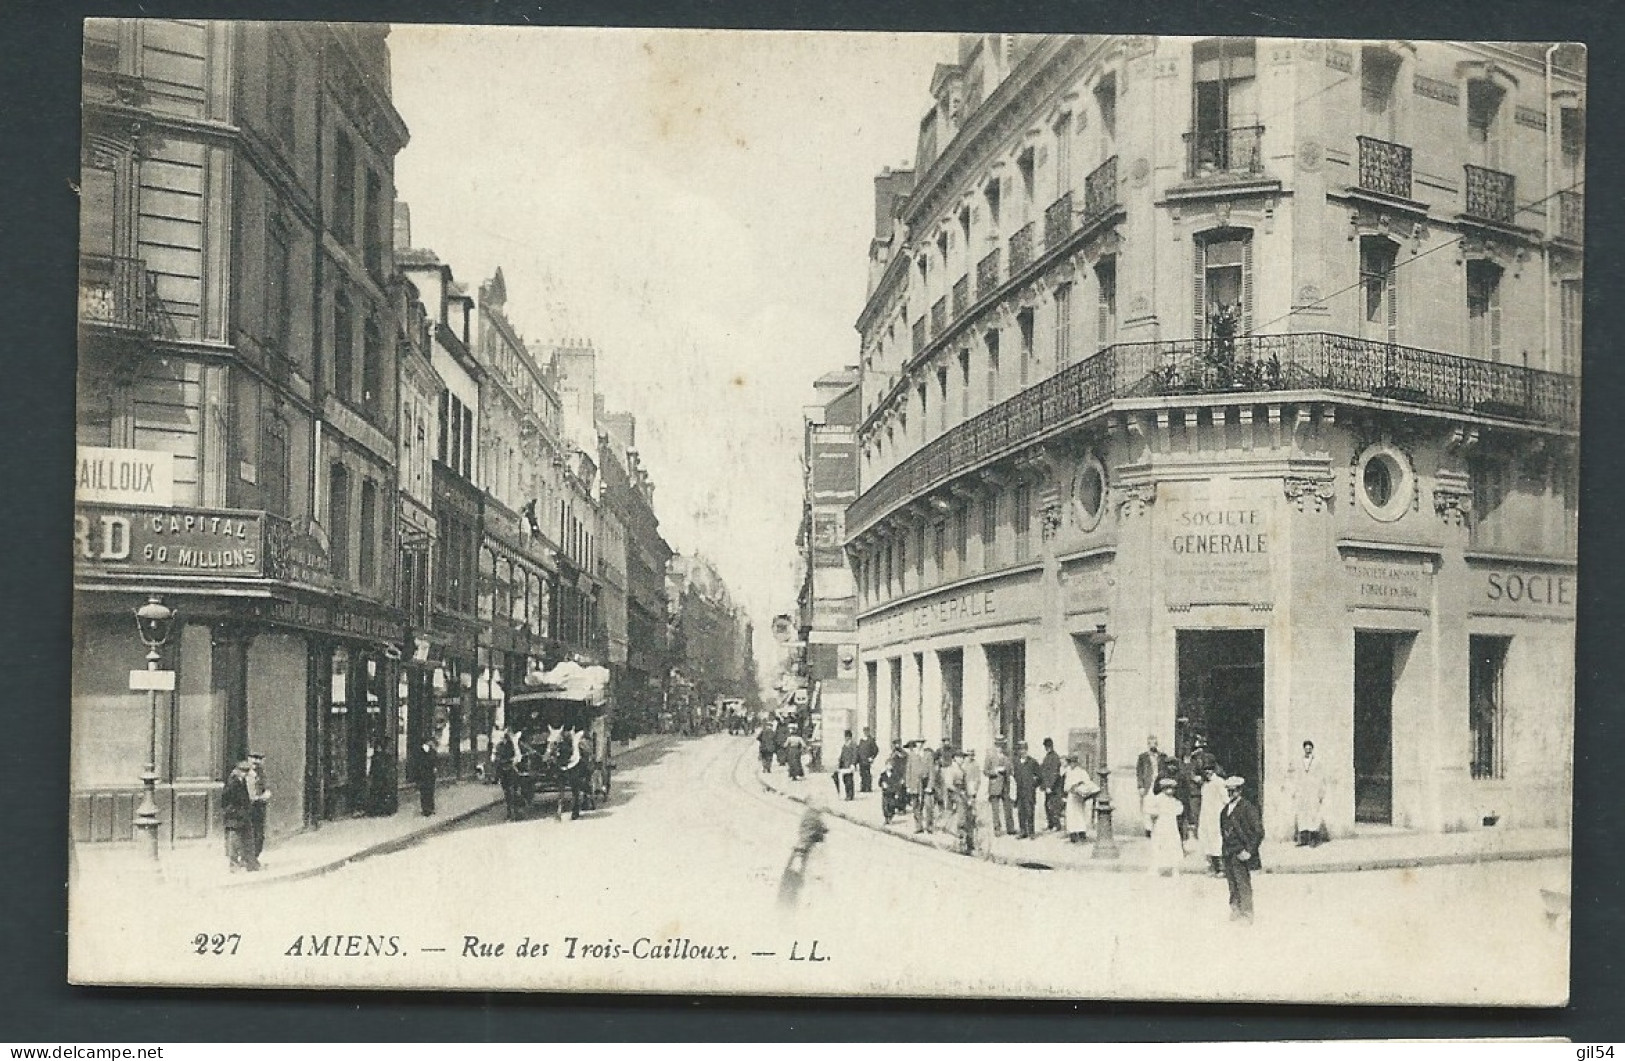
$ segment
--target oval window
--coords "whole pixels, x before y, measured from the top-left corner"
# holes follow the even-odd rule
[[[1405,456],[1401,451],[1385,443],[1379,443],[1367,449],[1361,456],[1358,467],[1359,497],[1362,508],[1373,518],[1386,522],[1398,520],[1408,510],[1413,488],[1413,473]]]

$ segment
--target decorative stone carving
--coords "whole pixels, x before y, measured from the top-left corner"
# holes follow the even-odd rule
[[[1321,144],[1317,141],[1310,139],[1305,139],[1300,145],[1297,157],[1297,163],[1299,168],[1305,171],[1315,171],[1320,167],[1324,154]]]
[[[1329,510],[1330,503],[1335,494],[1334,480],[1330,477],[1286,476],[1283,480],[1284,493],[1288,501],[1295,503],[1300,512],[1323,512]]]
[[[1472,508],[1471,490],[1455,486],[1442,486],[1434,489],[1433,494],[1434,507],[1437,514],[1447,525],[1464,526],[1470,517]]]
[[[1157,486],[1155,481],[1118,487],[1118,504],[1122,518],[1130,518],[1143,515],[1147,507],[1155,503],[1157,494]]]
[[[1058,532],[1062,523],[1063,509],[1061,499],[1058,493],[1047,492],[1042,500],[1040,512],[1042,535],[1043,540],[1048,541],[1053,539]]]

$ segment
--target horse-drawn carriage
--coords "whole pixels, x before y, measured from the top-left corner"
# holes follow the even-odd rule
[[[518,820],[539,795],[553,794],[556,819],[562,816],[563,803],[568,793],[573,820],[608,797],[612,769],[609,725],[603,687],[607,674],[602,669],[566,663],[540,676],[524,690],[509,695],[505,711],[505,733],[492,755],[503,790],[509,820]]]

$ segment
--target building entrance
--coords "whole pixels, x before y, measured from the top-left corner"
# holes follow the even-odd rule
[[[1355,632],[1353,711],[1353,763],[1356,822],[1391,824],[1393,819],[1392,751],[1392,707],[1395,686],[1403,664],[1404,648],[1411,635],[1373,632]]]
[[[962,747],[963,733],[963,651],[959,649],[939,651],[939,665],[942,689],[941,717],[941,734],[943,744],[956,749]]]
[[[1010,751],[1014,751],[1015,744],[1025,740],[1025,642],[1011,642],[986,646],[990,684],[993,695],[990,723],[994,737],[1004,736],[1010,740]]]
[[[1229,775],[1239,774],[1247,780],[1246,792],[1261,808],[1264,796],[1264,630],[1182,630],[1177,632],[1178,704],[1174,749],[1180,756],[1187,755],[1197,733],[1204,736],[1222,771]]]

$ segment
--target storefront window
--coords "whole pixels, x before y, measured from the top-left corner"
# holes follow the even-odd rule
[[[1471,749],[1470,773],[1473,779],[1497,779],[1504,776],[1502,733],[1505,710],[1503,699],[1503,677],[1510,638],[1473,635],[1470,639],[1469,713]]]

